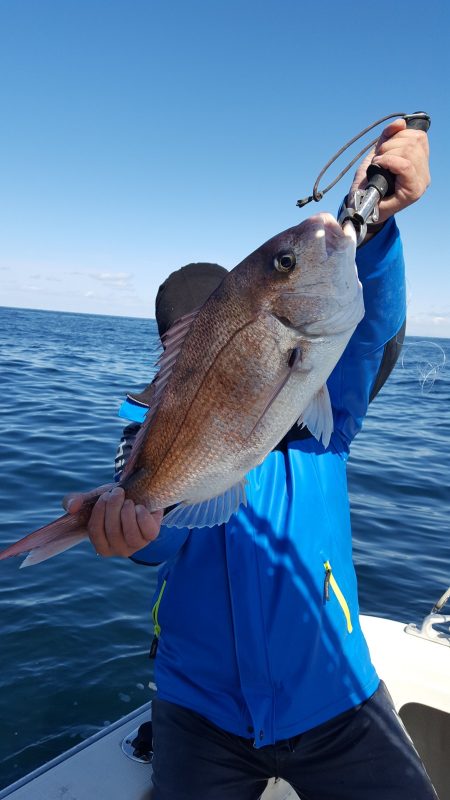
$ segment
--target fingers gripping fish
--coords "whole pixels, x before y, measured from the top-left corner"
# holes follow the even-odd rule
[[[162,522],[175,527],[202,527],[225,523],[245,500],[245,474],[260,463],[296,422],[309,428],[310,432],[327,447],[333,430],[333,418],[326,382],[364,313],[362,293],[355,266],[355,233],[350,223],[343,230],[330,214],[320,213],[272,238],[234,268],[199,310],[179,320],[166,334],[151,409],[138,435],[120,482],[126,497],[152,511],[172,507]],[[32,550],[25,563],[36,563],[76,544],[88,535],[86,528],[93,506],[105,487],[92,491],[77,515],[65,515],[0,552],[0,560]]]

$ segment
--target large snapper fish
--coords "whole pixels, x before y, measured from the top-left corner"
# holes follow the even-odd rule
[[[351,223],[343,231],[331,214],[320,213],[270,239],[232,270],[199,310],[179,320],[164,337],[164,349],[154,387],[152,407],[139,433],[119,484],[128,498],[152,511],[172,507],[163,520],[168,526],[187,527],[211,526],[227,521],[245,499],[245,474],[264,459],[296,422],[307,427],[327,448],[333,429],[333,417],[326,382],[364,313],[362,290],[355,267],[355,235]],[[0,552],[0,559],[31,551],[22,566],[36,563],[68,548],[87,536],[86,528],[93,506],[103,489],[93,490],[78,514],[63,516]]]

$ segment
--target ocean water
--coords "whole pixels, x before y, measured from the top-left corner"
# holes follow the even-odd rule
[[[151,637],[150,600],[156,580],[155,570],[137,566],[124,559],[99,559],[87,542],[32,569],[18,570],[18,559],[0,563],[0,788],[152,698],[153,667],[147,656]],[[87,489],[110,480],[116,445],[123,425],[116,415],[125,391],[143,387],[152,378],[159,349],[155,322],[136,319],[0,308],[0,543],[1,547],[59,515],[62,495],[70,491]],[[408,621],[420,620],[450,583],[450,367],[450,340],[406,339],[402,360],[370,410],[364,429],[353,445],[349,466],[355,556],[362,612]]]

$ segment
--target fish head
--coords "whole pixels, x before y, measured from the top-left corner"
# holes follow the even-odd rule
[[[356,237],[353,227],[349,222],[343,230],[330,213],[319,213],[272,238],[250,256],[252,282],[257,301],[266,305],[266,309],[303,335],[321,336],[352,332],[364,315],[362,288],[358,278],[355,261]]]

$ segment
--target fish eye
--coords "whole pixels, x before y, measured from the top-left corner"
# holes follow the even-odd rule
[[[296,264],[296,258],[293,252],[282,252],[275,256],[273,263],[274,266],[277,271],[286,273],[293,269]]]

